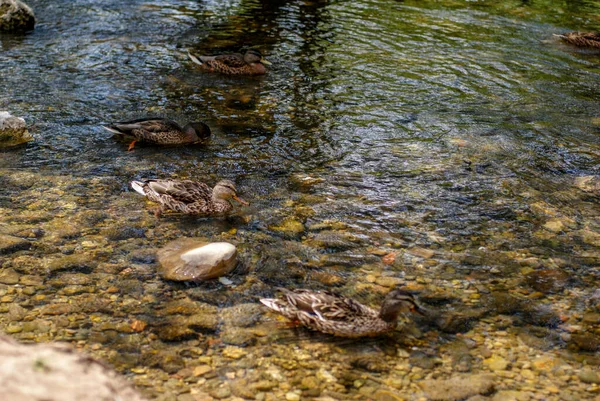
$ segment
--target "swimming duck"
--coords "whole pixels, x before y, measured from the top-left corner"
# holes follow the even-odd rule
[[[600,32],[571,32],[564,34],[553,34],[558,37],[567,43],[582,47],[593,47],[600,48]]]
[[[214,72],[230,75],[261,75],[266,73],[265,65],[272,65],[269,61],[265,60],[260,52],[254,49],[248,49],[244,55],[236,53],[232,54],[213,56],[195,56],[188,52],[188,55],[193,62],[201,66],[205,71]]]
[[[196,143],[212,135],[210,129],[206,124],[199,122],[189,123],[182,127],[174,121],[162,118],[141,118],[135,120],[120,122],[102,127],[118,136],[131,137],[133,140],[128,147],[128,151],[132,150],[136,142],[143,142],[160,145],[180,145]]]
[[[284,295],[285,299],[273,298],[260,299],[260,302],[289,319],[315,330],[341,337],[351,337],[376,336],[393,330],[396,326],[399,315],[410,311],[422,314],[422,310],[415,300],[414,293],[403,289],[395,289],[388,293],[379,311],[363,305],[352,299],[334,294],[327,291],[314,291],[302,289],[291,290],[280,289]]]
[[[146,179],[139,181],[132,181],[131,186],[135,191],[160,204],[159,208],[154,212],[158,218],[166,209],[191,215],[212,216],[220,216],[225,215],[232,211],[233,206],[230,202],[230,198],[244,205],[249,204],[237,196],[235,184],[228,180],[220,180],[212,190],[205,183],[189,180],[159,179]]]

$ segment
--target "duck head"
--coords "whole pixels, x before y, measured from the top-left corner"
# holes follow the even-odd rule
[[[226,201],[230,202],[230,198],[244,205],[249,205],[249,203],[245,201],[238,197],[235,185],[232,181],[226,180],[220,180],[215,186],[213,190],[213,198]]]
[[[416,313],[421,315],[425,314],[423,310],[418,304],[415,297],[416,292],[403,289],[393,289],[386,297],[381,307],[379,316],[383,320],[390,323],[396,321],[400,314],[405,314],[409,312]]]
[[[244,57],[244,61],[249,64],[260,63],[266,65],[271,65],[272,63],[266,60],[258,50],[253,49],[249,49],[245,54]]]

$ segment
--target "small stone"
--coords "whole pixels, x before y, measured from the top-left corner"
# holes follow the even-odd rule
[[[19,0],[0,0],[0,31],[9,32],[22,32],[34,29],[35,23],[35,17],[31,8]],[[0,137],[2,134],[2,126],[0,121]],[[0,112],[0,120],[2,120],[2,113],[9,114],[5,112]]]
[[[303,223],[293,218],[289,218],[282,221],[279,225],[271,226],[269,228],[274,231],[278,232],[288,237],[297,237],[305,231],[305,227]]]
[[[429,259],[436,253],[432,250],[419,247],[414,247],[409,249],[406,252],[414,256],[420,257],[424,259]]]
[[[467,375],[457,376],[446,380],[442,379],[438,380],[424,380],[418,383],[431,401],[445,401],[462,400],[480,394],[485,395],[494,389],[494,376],[482,374],[480,375]]]
[[[212,243],[208,243],[189,238],[182,238],[171,242],[158,251],[158,257],[161,267],[161,272],[164,278],[168,280],[181,281],[199,281],[213,279],[230,273],[237,266],[237,251],[234,245],[224,242]]]
[[[5,254],[9,254],[21,250],[25,250],[31,248],[31,242],[27,240],[20,238],[7,235],[0,235],[0,255]]]
[[[490,370],[495,371],[501,371],[506,370],[509,364],[505,359],[499,356],[495,355],[493,355],[493,356],[485,360],[484,359],[484,364],[486,364]]]
[[[525,275],[525,282],[535,290],[544,293],[553,293],[562,291],[568,284],[570,277],[567,273],[561,270],[548,269],[544,270],[535,270]]]
[[[522,377],[529,380],[533,380],[537,377],[536,376],[530,369],[523,369],[521,372]]]
[[[206,365],[198,365],[200,366],[196,366],[193,371],[193,376],[197,377],[202,376],[212,371],[212,369],[210,366]]]
[[[553,219],[552,219],[545,223],[543,227],[548,230],[554,233],[558,233],[564,230],[565,226],[561,220],[557,218]]]
[[[593,370],[589,368],[584,368],[578,375],[579,378],[582,382],[587,383],[591,383],[600,384],[600,374],[596,371]]]
[[[242,349],[238,347],[232,346],[228,346],[222,352],[225,357],[233,359],[239,359],[246,355],[247,353]]]
[[[4,270],[0,270],[0,283],[10,285],[19,283],[20,276],[21,275],[12,269],[2,269]]]
[[[397,394],[387,390],[379,389],[373,395],[373,399],[376,401],[405,401],[405,398],[404,398]]]
[[[590,333],[585,333],[581,334],[574,334],[571,336],[571,340],[580,350],[584,351],[597,352],[600,348],[600,338]]]
[[[294,392],[287,392],[285,395],[286,400],[289,401],[300,401],[300,395]]]

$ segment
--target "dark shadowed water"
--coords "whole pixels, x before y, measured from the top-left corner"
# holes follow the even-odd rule
[[[451,354],[442,346],[466,335],[471,363],[463,373],[496,372],[497,388],[522,392],[538,399],[591,399],[598,386],[577,376],[584,365],[600,365],[600,305],[598,292],[600,257],[599,166],[600,152],[600,51],[577,49],[560,42],[553,33],[600,29],[600,4],[596,1],[293,1],[30,1],[39,21],[34,32],[22,36],[0,35],[0,109],[25,118],[36,140],[19,148],[0,150],[0,233],[30,239],[31,249],[0,256],[4,276],[17,272],[17,281],[0,279],[0,324],[16,337],[28,341],[71,340],[130,375],[148,396],[187,401],[182,395],[206,393],[229,400],[223,388],[240,398],[289,399],[317,397],[388,400],[380,392],[418,400],[420,379],[445,378],[457,372]],[[458,327],[437,320],[416,322],[414,342],[391,341],[392,355],[369,339],[363,347],[273,325],[274,317],[256,305],[258,296],[272,295],[275,286],[331,289],[375,306],[394,284],[420,289],[427,305],[451,317]],[[153,217],[150,205],[128,188],[128,181],[142,177],[187,177],[213,183],[222,178],[233,179],[250,206],[225,219],[199,219],[179,216]],[[216,283],[185,286],[158,278],[152,251],[183,235],[238,244],[245,271],[234,275],[235,289]],[[184,149],[137,146],[132,153],[102,129],[101,124],[149,115],[170,117],[182,122],[205,120],[215,135],[205,143]],[[273,65],[263,77],[230,77],[201,73],[186,53],[218,54],[257,47]],[[163,327],[187,324],[185,316],[172,321],[160,308],[182,300],[211,306],[220,323],[206,331],[195,326],[180,336],[170,336]],[[388,370],[352,378],[348,360],[363,352],[386,361]],[[256,326],[233,327],[222,310],[244,303],[257,308]],[[236,381],[251,380],[251,371],[281,383],[246,396],[235,393]],[[412,347],[427,351],[441,362],[425,368],[406,356]],[[560,358],[560,373],[530,366],[534,357]],[[79,304],[84,309],[50,314],[48,305]],[[140,334],[118,328],[140,319],[149,325]],[[205,378],[190,373],[200,363],[215,370]],[[53,266],[67,254],[83,258],[75,263]],[[493,369],[493,358],[509,361],[509,368]],[[13,319],[12,304],[26,309],[20,319]],[[96,309],[90,297],[107,301]],[[287,354],[298,347],[309,356]],[[317,384],[302,383],[302,377],[314,377]],[[318,361],[317,367],[301,363],[305,359]],[[394,253],[393,264],[381,257]]]

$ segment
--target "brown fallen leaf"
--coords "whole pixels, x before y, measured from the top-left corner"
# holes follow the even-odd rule
[[[142,332],[145,328],[147,325],[147,323],[143,321],[139,320],[135,320],[131,323],[130,327],[136,332]]]
[[[393,252],[390,253],[386,255],[382,258],[382,262],[387,265],[388,265],[392,264],[395,260],[397,253]]]

